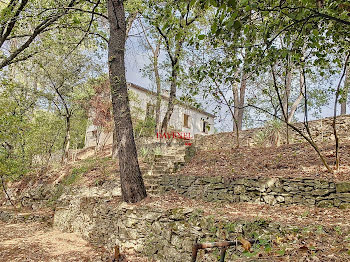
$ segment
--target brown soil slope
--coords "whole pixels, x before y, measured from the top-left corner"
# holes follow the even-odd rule
[[[311,177],[321,179],[350,180],[350,142],[341,143],[340,152],[340,170],[333,175],[329,174],[320,159],[315,150],[307,143],[301,143],[290,145],[283,145],[279,147],[264,147],[256,148],[244,147],[231,149],[209,150],[200,150],[194,157],[178,174],[197,176],[213,176],[240,177],[296,177],[301,178]],[[330,166],[334,165],[335,157],[335,152],[334,145],[329,143],[324,143],[320,145],[322,152]]]

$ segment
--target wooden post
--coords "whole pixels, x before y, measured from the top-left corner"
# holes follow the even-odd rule
[[[226,249],[230,246],[234,246],[238,243],[244,246],[243,243],[244,242],[250,243],[251,244],[255,243],[255,240],[252,239],[248,240],[243,240],[245,241],[240,240],[239,242],[235,241],[223,241],[219,242],[201,243],[197,243],[198,239],[197,238],[192,248],[192,262],[196,262],[197,254],[199,249],[213,248],[215,247],[222,248],[221,251],[221,255],[220,262],[223,262],[225,258],[226,253]]]
[[[191,262],[196,262],[198,249],[199,247],[197,242],[198,240],[198,238],[196,238],[195,243],[192,248],[192,258]]]
[[[112,261],[113,262],[118,262],[120,259],[120,250],[119,245],[116,245],[114,248],[114,257]]]

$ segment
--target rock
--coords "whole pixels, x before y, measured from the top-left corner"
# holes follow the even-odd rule
[[[266,185],[269,189],[270,188],[273,186],[279,181],[278,178],[271,178],[266,181]]]
[[[172,235],[171,240],[171,244],[175,246],[175,247],[179,249],[180,247],[181,249],[182,244],[182,240],[179,236],[175,235]]]
[[[340,209],[350,209],[350,203],[341,203],[339,206]]]
[[[267,196],[263,196],[264,202],[270,205],[275,205],[277,202],[274,196],[270,195],[265,195]]]
[[[247,202],[251,201],[251,199],[248,195],[244,194],[240,194],[240,201],[243,202]]]
[[[306,186],[305,188],[304,186],[304,191],[312,191],[314,188],[310,186]]]
[[[222,183],[213,183],[215,184],[210,184],[209,187],[210,190],[225,189],[226,189],[226,186]]]
[[[345,193],[350,192],[350,182],[340,182],[342,183],[337,183],[336,186],[336,192],[339,193]]]
[[[202,180],[210,184],[221,183],[222,183],[222,178],[220,177],[206,177],[202,178]]]
[[[334,206],[339,207],[340,203],[341,205],[341,200],[337,198],[335,198],[334,201]]]
[[[322,189],[329,188],[329,182],[325,181],[320,181],[316,180],[315,183],[314,187],[316,188],[314,189]]]
[[[243,185],[238,185],[234,187],[234,194],[241,194],[246,192],[245,186]]]
[[[305,198],[305,203],[307,203],[309,205],[315,205],[315,201],[316,202],[314,198],[307,198],[306,200]]]
[[[280,203],[285,201],[285,198],[282,196],[277,196],[276,199],[276,201]]]
[[[194,243],[194,241],[187,237],[188,238],[185,238],[182,242],[182,249],[187,252],[191,252],[192,251],[192,247]]]
[[[288,185],[284,185],[283,188],[284,190],[288,192],[293,192],[291,191],[295,192],[298,191],[298,188]]]
[[[160,235],[162,233],[162,229],[160,223],[157,221],[153,223],[152,226],[152,230],[156,235]]]
[[[317,189],[313,191],[312,190],[311,194],[317,196],[324,196],[330,193],[330,190],[328,189]]]
[[[289,196],[285,196],[285,203],[288,204],[292,204],[293,202],[293,197]]]
[[[333,207],[334,205],[334,204],[333,200],[325,200],[318,202],[317,205],[319,207],[325,208],[326,207]]]
[[[293,198],[293,203],[303,203],[304,201],[304,197],[300,195],[294,195]]]
[[[343,200],[349,200],[350,202],[350,193],[338,193],[334,195],[336,196],[334,197],[339,198]]]

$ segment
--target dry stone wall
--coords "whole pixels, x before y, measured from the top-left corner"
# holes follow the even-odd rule
[[[159,182],[159,190],[163,192],[171,191],[175,191],[180,194],[191,198],[209,201],[240,202],[246,202],[265,203],[271,205],[278,205],[301,204],[310,206],[348,208],[350,207],[350,182],[335,182],[310,179],[262,178],[251,178],[231,179],[220,177],[203,177],[181,176],[171,175],[173,176],[163,176]]]
[[[249,222],[237,220],[233,221],[212,216],[204,215],[202,211],[188,208],[164,209],[146,206],[129,205],[124,203],[116,203],[110,198],[86,197],[72,199],[70,203],[57,209],[54,218],[54,226],[62,231],[78,233],[95,245],[107,248],[112,253],[113,246],[120,245],[122,252],[126,252],[130,249],[155,261],[190,261],[192,246],[196,238],[200,242],[218,241],[228,239],[236,239],[240,234],[247,238],[260,236],[260,239],[270,239],[273,234],[279,234],[292,229],[287,227],[283,228],[279,225],[271,222],[259,219]],[[213,249],[209,252],[200,252],[198,261],[218,261],[219,250]],[[244,251],[239,246],[228,249],[226,261],[232,261]]]

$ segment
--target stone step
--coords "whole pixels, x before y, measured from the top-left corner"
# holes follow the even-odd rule
[[[171,166],[167,164],[165,165],[158,165],[154,166],[152,170],[163,170],[172,169],[172,166]]]
[[[149,195],[158,195],[159,193],[159,191],[157,190],[148,190],[147,193]]]
[[[159,177],[163,175],[170,174],[171,174],[171,171],[170,170],[166,171],[162,170],[153,170],[151,171],[150,171],[146,173],[144,173],[144,175],[149,177],[150,176]]]
[[[151,183],[149,183],[145,181],[145,185],[148,187],[159,187],[159,186],[156,182],[158,181],[154,181]]]
[[[145,184],[146,189],[158,189],[159,187],[159,185],[155,184]]]
[[[161,163],[169,163],[174,162],[172,161],[176,158],[172,159],[166,159],[160,158],[162,159],[156,159],[158,160],[154,161],[154,164]]]
[[[161,180],[144,180],[144,183],[148,185],[158,185],[160,181]]]
[[[172,159],[176,158],[176,155],[171,155],[173,154],[169,155],[163,155],[159,157],[156,158],[156,160],[163,159]]]
[[[151,175],[148,175],[143,177],[146,181],[159,181],[157,180],[161,179],[162,176]]]
[[[144,172],[146,173],[150,171],[152,171],[156,170],[161,171],[172,170],[173,168],[173,166],[169,167],[171,166],[155,166],[146,171]]]
[[[153,166],[153,168],[149,170],[154,170],[156,169],[161,170],[170,169],[172,168],[174,164],[162,164],[158,165]]]
[[[159,170],[155,170],[151,172],[153,175],[160,175],[158,176],[169,174],[172,172],[168,171],[163,171]]]
[[[157,184],[159,183],[161,179],[160,178],[162,177],[156,177],[152,178],[148,177],[144,177],[144,179],[145,183],[152,184]]]
[[[148,174],[156,176],[162,176],[167,174],[171,174],[173,172],[170,170],[154,170],[148,173]]]
[[[155,161],[153,165],[159,165],[166,164],[170,164],[174,161],[170,161],[166,159],[163,159],[159,161]]]

